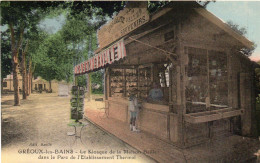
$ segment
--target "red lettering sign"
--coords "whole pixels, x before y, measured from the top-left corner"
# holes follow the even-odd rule
[[[126,56],[126,51],[123,40],[120,40],[120,41],[116,43],[104,50],[92,57],[85,61],[80,64],[79,64],[74,67],[74,71],[75,75],[80,74],[87,73],[90,71],[92,71],[98,69],[107,65],[107,64],[111,64],[115,61],[117,61]]]

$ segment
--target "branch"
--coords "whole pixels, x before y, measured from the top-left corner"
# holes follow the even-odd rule
[[[19,49],[21,46],[23,38],[24,30],[24,25],[22,24],[20,28],[20,35],[19,40],[17,45],[17,49]]]
[[[35,63],[33,64],[32,62],[32,58],[30,56],[29,61],[29,71],[30,69],[32,74],[33,74],[35,70],[36,64]]]
[[[26,44],[26,45],[24,49],[22,49],[22,53],[25,53],[26,54],[28,50],[28,46],[29,42],[27,39]]]
[[[22,61],[21,68],[26,70],[26,55],[28,48],[28,39],[24,50],[23,48],[22,50]]]

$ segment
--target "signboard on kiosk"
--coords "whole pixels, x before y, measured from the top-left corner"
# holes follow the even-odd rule
[[[109,47],[95,55],[94,57],[90,58],[86,61],[74,67],[74,74],[77,75],[87,73],[96,70],[121,59],[125,57],[126,55],[125,47],[123,39],[119,40],[121,38],[149,21],[149,14],[147,8],[147,2],[138,2],[128,2],[125,8],[119,12],[117,16],[116,16],[109,22],[103,26],[97,31],[98,35],[99,49],[103,49],[108,46]],[[117,43],[111,44],[116,41]]]
[[[107,64],[111,64],[125,57],[126,56],[126,52],[124,42],[122,38],[121,40],[120,40],[106,49],[102,51],[86,61],[83,62],[79,64],[74,67],[74,73],[75,75],[87,73],[91,71],[93,71],[103,67],[107,65]]]
[[[124,9],[119,12],[117,16],[116,16],[109,22],[100,28],[101,29],[97,31],[98,36],[99,48],[101,49],[105,47],[115,41],[141,26],[148,22],[149,20],[149,14],[147,8],[147,2],[128,2],[128,3]]]

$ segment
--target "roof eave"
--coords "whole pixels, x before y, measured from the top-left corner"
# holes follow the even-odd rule
[[[236,32],[230,27],[225,23],[222,21],[217,17],[205,9],[203,8],[194,8],[195,11],[199,14],[207,19],[211,22],[216,25],[237,40],[247,48],[252,49],[254,44],[245,37],[241,35]]]

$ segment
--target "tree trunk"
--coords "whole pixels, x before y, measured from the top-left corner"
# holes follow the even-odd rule
[[[10,30],[11,34],[11,44],[12,54],[13,72],[13,77],[14,95],[14,106],[19,106],[20,104],[19,94],[18,77],[18,55],[20,47],[22,42],[24,30],[23,26],[20,27],[20,36],[18,41],[16,44],[14,28],[12,23],[9,23],[8,26]]]
[[[32,82],[33,78],[32,80],[33,76],[32,71],[30,74],[30,89],[29,90],[31,95],[33,84]]]
[[[1,94],[3,91],[3,78],[1,78]]]
[[[88,73],[87,84],[88,85],[87,88],[87,100],[90,101],[91,99],[92,86],[90,85],[92,85],[91,82],[91,73]]]
[[[26,73],[27,75],[26,70],[27,69],[26,66],[27,68],[26,63],[26,54],[28,46],[28,41],[25,48],[26,49],[22,51],[22,62],[21,66],[22,72],[22,79],[23,95],[23,99],[27,99],[27,86],[28,86],[27,82],[27,78]]]
[[[18,70],[19,72],[18,67],[18,62],[15,56],[13,56],[13,79],[14,95],[14,106],[19,106],[20,104],[19,92],[18,79]]]
[[[27,90],[27,82],[26,69],[24,64],[25,64],[23,60],[22,66],[23,64],[22,69],[22,81],[23,95],[23,99],[27,99],[27,92],[26,94]],[[26,57],[22,58],[25,59],[25,58]]]
[[[29,70],[28,70],[26,74],[27,82],[26,81],[27,87],[26,93],[28,97],[30,95],[29,91],[30,93],[30,83]]]
[[[27,71],[28,75],[28,79],[27,83],[28,81],[28,87],[27,89],[28,97],[31,93],[31,84],[32,70],[32,61],[30,57],[29,61],[28,72]]]
[[[49,82],[49,92],[52,93],[51,83],[51,79]]]

